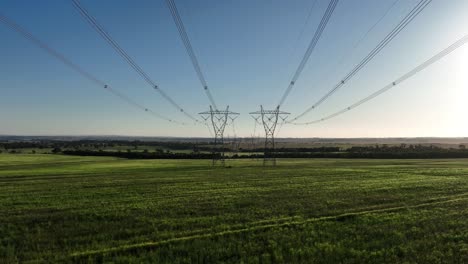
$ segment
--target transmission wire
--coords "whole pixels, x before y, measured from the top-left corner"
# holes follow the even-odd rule
[[[280,100],[277,107],[279,108],[284,102],[287,98],[296,82],[299,78],[312,53],[322,34],[339,0],[330,0],[329,4],[314,34],[313,38],[312,38],[306,51],[288,86]]]
[[[336,69],[340,69],[344,64],[347,58],[352,56],[356,50],[374,29],[389,13],[391,10],[400,0],[395,0],[386,10],[382,15],[361,37],[353,46],[350,50],[341,57],[335,67],[332,68]],[[321,83],[320,79],[317,83]]]
[[[139,74],[143,79],[146,82],[155,90],[174,107],[184,114],[186,116],[196,122],[200,121],[188,113],[178,104],[153,81],[149,76],[128,54],[110,35],[87,10],[81,4],[79,0],[71,0],[75,8],[81,16],[113,49]]]
[[[291,124],[300,125],[308,125],[317,123],[325,121],[331,119],[347,112],[369,101],[386,92],[401,83],[412,77],[418,73],[444,57],[448,55],[468,42],[468,34],[463,37],[451,45],[424,62],[410,71],[403,75],[399,78],[373,93],[366,97],[347,107],[343,109],[320,119],[315,120],[307,122],[286,122]]]
[[[302,27],[302,29],[296,40],[292,50],[289,56],[288,57],[292,58],[296,53],[297,49],[299,45],[300,40],[302,39],[305,32],[307,26],[312,15],[314,9],[317,2],[317,0],[314,0],[310,8],[307,16]]]
[[[292,119],[292,122],[302,117],[320,105],[325,101],[333,94],[343,86],[364,67],[382,50],[405,28],[409,25],[408,24],[428,6],[432,0],[421,0],[405,17],[369,54],[358,64],[344,77],[341,80],[337,85],[326,94],[322,97],[314,104],[299,115]]]
[[[182,41],[190,59],[197,75],[208,98],[212,106],[217,110],[218,110],[217,106],[206,81],[206,79],[202,71],[199,63],[197,58],[195,54],[189,38],[183,23],[181,19],[174,0],[166,0],[166,3],[170,11]]]
[[[10,19],[1,14],[0,15],[0,21],[33,43],[33,44],[47,52],[50,55],[54,57],[60,61],[64,64],[80,74],[87,79],[96,84],[100,87],[104,88],[127,103],[148,113],[154,116],[159,118],[173,123],[183,124],[185,123],[181,123],[157,113],[150,109],[136,102],[127,96],[108,85],[103,81],[99,79],[73,62],[57,51],[53,49],[48,45],[34,36],[24,28],[14,22]]]

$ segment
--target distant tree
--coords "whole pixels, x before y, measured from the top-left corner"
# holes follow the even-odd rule
[[[62,152],[62,150],[58,147],[54,147],[56,148],[52,149],[52,153],[55,154]]]
[[[32,154],[36,154],[36,151],[34,150],[31,151]]]
[[[466,148],[466,146],[462,144],[460,144],[459,147],[460,150],[465,150]]]
[[[155,152],[159,154],[163,154],[164,152],[164,150],[162,149],[156,149]]]

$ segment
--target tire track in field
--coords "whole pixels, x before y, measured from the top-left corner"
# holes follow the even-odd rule
[[[426,202],[415,205],[400,206],[361,211],[357,212],[347,213],[331,216],[326,216],[311,218],[303,220],[281,222],[284,220],[293,219],[298,217],[286,217],[273,220],[281,223],[274,223],[268,224],[269,220],[258,221],[258,223],[265,223],[267,224],[254,225],[247,227],[216,232],[212,233],[198,234],[179,237],[158,241],[150,242],[146,242],[115,247],[99,250],[92,250],[81,252],[77,252],[70,255],[71,258],[76,259],[85,258],[100,255],[106,255],[119,252],[131,251],[145,249],[149,249],[168,244],[177,242],[188,241],[198,239],[210,238],[243,233],[254,231],[283,227],[302,225],[315,222],[322,221],[344,219],[355,216],[377,213],[393,212],[408,209],[412,209],[435,205],[443,204],[467,200],[468,193],[463,193],[465,194],[443,197],[446,198],[454,198],[452,199],[438,201],[433,199]]]

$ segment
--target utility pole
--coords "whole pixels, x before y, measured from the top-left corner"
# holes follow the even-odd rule
[[[212,128],[214,132],[214,145],[212,149],[212,165],[214,166],[219,162],[223,167],[225,166],[224,145],[224,133],[226,125],[229,120],[234,121],[238,117],[239,113],[229,111],[229,106],[226,107],[226,110],[216,110],[218,109],[213,110],[213,108],[210,104],[210,109],[211,110],[199,113],[205,121],[211,120]]]
[[[273,110],[264,110],[262,105],[260,107],[260,111],[252,112],[250,114],[254,119],[257,123],[257,119],[261,119],[265,132],[264,158],[263,164],[264,166],[269,165],[276,166],[275,147],[275,130],[280,119],[284,123],[290,113],[284,112],[279,110],[279,106]]]

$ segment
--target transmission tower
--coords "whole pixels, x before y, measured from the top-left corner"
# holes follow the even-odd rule
[[[224,144],[224,133],[228,120],[234,121],[238,117],[239,113],[229,111],[229,106],[226,107],[226,110],[219,110],[217,109],[213,110],[213,108],[210,104],[210,110],[208,111],[199,113],[205,121],[211,120],[212,128],[214,132],[214,145],[212,149],[212,165],[214,166],[218,163],[225,167]]]
[[[284,112],[279,110],[279,106],[273,110],[264,110],[262,105],[260,111],[254,112],[249,113],[256,121],[261,119],[265,132],[264,158],[263,165],[271,165],[276,166],[275,147],[275,130],[277,126],[279,120],[285,122],[287,118],[290,113]]]

